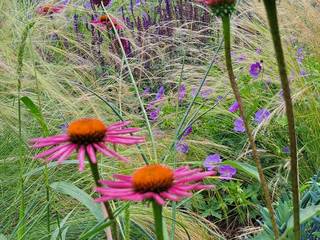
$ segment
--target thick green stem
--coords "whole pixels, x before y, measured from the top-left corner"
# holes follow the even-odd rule
[[[294,227],[294,239],[299,240],[301,235],[300,231],[300,216],[299,193],[299,174],[298,170],[297,147],[297,143],[295,129],[295,122],[294,118],[293,105],[291,97],[290,88],[287,74],[285,60],[281,40],[278,21],[277,13],[276,0],[264,0],[264,4],[266,9],[271,32],[275,50],[276,57],[277,59],[280,77],[286,109],[287,118],[288,122],[288,129],[290,144],[291,166],[292,195],[293,199],[293,205]]]
[[[230,16],[225,14],[222,18],[223,25],[223,29],[225,45],[225,51],[226,65],[228,73],[231,86],[234,94],[239,106],[240,115],[243,120],[250,145],[252,150],[252,154],[256,164],[258,170],[260,181],[262,188],[266,205],[270,215],[271,220],[274,233],[275,239],[279,239],[279,231],[276,222],[274,211],[272,206],[272,202],[268,187],[260,160],[260,157],[256,147],[255,140],[253,136],[252,132],[249,126],[247,116],[246,118],[244,106],[240,93],[239,88],[237,84],[233,70],[232,64],[231,53],[231,45],[230,22]]]
[[[103,204],[108,215],[108,217],[112,222],[111,228],[112,230],[113,238],[116,240],[118,239],[116,220],[115,220],[113,212],[111,207],[108,201],[105,201]],[[100,176],[97,164],[93,164],[88,158],[88,162],[90,163],[90,167],[95,183],[97,187],[101,187],[102,186],[100,182]]]
[[[157,240],[164,240],[163,229],[162,211],[162,206],[158,204],[154,201],[152,201],[153,212],[154,216],[155,232],[156,232]]]

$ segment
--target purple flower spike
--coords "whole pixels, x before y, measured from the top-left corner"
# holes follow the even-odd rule
[[[251,76],[255,79],[257,79],[259,76],[262,70],[262,66],[260,62],[257,62],[253,64],[250,67],[250,68],[249,72]]]
[[[156,98],[154,99],[158,100],[161,99],[164,95],[165,90],[164,87],[165,86],[161,86],[158,91],[156,95]]]
[[[234,113],[239,110],[239,103],[236,101],[230,106],[229,111],[229,112]]]
[[[263,109],[258,110],[255,114],[255,121],[259,124],[263,122],[265,120],[269,118],[270,114],[270,112],[266,109],[263,108]]]
[[[306,71],[302,69],[300,72],[300,76],[302,77],[306,77],[307,76],[307,72]]]
[[[204,168],[209,171],[211,171],[215,169],[219,163],[223,162],[222,161],[219,154],[211,154],[213,155],[208,155],[204,162],[203,163]]]
[[[290,154],[290,150],[289,146],[287,146],[283,148],[283,152],[286,154]]]
[[[179,142],[176,146],[176,150],[181,153],[185,153],[184,154],[188,153],[189,149],[189,145],[187,143],[183,142]]]
[[[143,96],[149,95],[151,90],[150,87],[147,87],[144,89]]]
[[[231,166],[227,165],[223,165],[225,166],[220,166],[219,168],[220,178],[226,180],[230,180],[237,172],[237,170]]]
[[[155,109],[154,111],[150,112],[149,116],[150,120],[155,121],[158,119],[160,111],[160,108]]]
[[[178,98],[179,102],[182,102],[186,95],[186,88],[185,84],[181,84],[181,86],[179,88],[178,94]]]
[[[183,136],[185,137],[191,134],[193,129],[192,130],[192,126],[188,126],[186,130],[184,131]]]
[[[234,123],[234,131],[237,132],[241,132],[241,133],[245,132],[245,128],[243,119],[241,118],[239,118],[235,120]]]
[[[303,48],[300,48],[297,50],[296,57],[298,64],[302,64],[304,59],[304,57]]]
[[[202,91],[201,90],[201,94],[200,92],[202,98],[204,99],[208,99],[212,94],[213,93],[213,89],[209,88],[207,89],[206,89]]]

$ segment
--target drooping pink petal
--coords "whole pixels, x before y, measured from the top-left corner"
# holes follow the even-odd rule
[[[162,192],[161,191],[160,196],[166,199],[168,199],[172,201],[179,201],[180,197],[179,199],[176,195],[171,194],[167,192]]]
[[[190,176],[201,171],[201,169],[193,169],[195,170],[191,170],[181,171],[177,173],[175,171],[174,176],[177,180],[178,179],[182,178],[186,176]]]
[[[95,164],[97,163],[95,150],[94,149],[92,144],[89,144],[86,146],[86,150],[89,158],[92,163]]]
[[[56,145],[59,144],[64,143],[67,141],[55,140],[54,141],[50,141],[44,142],[36,143],[30,147],[34,148],[40,148],[48,146]]]
[[[68,135],[64,134],[60,135],[58,135],[42,138],[34,138],[29,140],[31,144],[32,143],[36,143],[45,142],[59,140],[66,140],[66,141],[70,139],[70,137]]]
[[[85,147],[82,145],[81,145],[78,151],[78,155],[77,158],[79,162],[79,170],[81,173],[84,169],[85,163]]]
[[[107,127],[107,131],[118,129],[128,125],[131,124],[131,121],[123,121],[121,122],[117,122],[112,124]]]
[[[144,137],[132,136],[107,136],[107,137],[103,139],[107,142],[110,142],[114,144],[118,144],[131,145],[145,142],[145,141]]]
[[[124,181],[132,182],[130,181],[132,181],[132,177],[127,175],[118,174],[114,174],[113,177],[113,178],[118,179]]]
[[[140,128],[125,128],[127,129],[123,129],[115,130],[107,131],[107,133],[105,134],[110,135],[117,135],[126,134],[133,133],[137,132],[141,130]]]
[[[192,195],[193,194],[186,191],[182,191],[174,188],[172,188],[168,190],[168,193],[183,197],[191,197]]]
[[[192,175],[188,177],[182,178],[178,180],[175,182],[176,184],[190,182],[202,180],[203,178],[214,175],[214,173],[210,171],[206,171],[208,172],[203,172]]]
[[[71,148],[73,144],[70,143],[70,144],[65,145],[63,149],[62,147],[59,151],[57,151],[47,158],[47,161],[51,161],[58,158],[66,151]]]
[[[128,188],[132,187],[132,183],[128,182],[120,181],[116,181],[118,182],[114,181],[102,180],[99,182],[104,185],[107,185],[108,187],[115,188]]]
[[[159,205],[164,205],[165,203],[165,202],[159,194],[155,193],[154,194],[153,192],[152,197]]]
[[[64,145],[60,145],[47,150],[34,156],[34,159],[43,158],[56,152],[70,144],[66,144]]]
[[[76,144],[72,144],[69,149],[68,149],[58,158],[57,163],[60,164],[68,158],[73,152],[77,147],[77,145]]]
[[[94,144],[94,146],[98,151],[107,156],[111,156],[118,159],[119,160],[121,160],[127,162],[130,161],[125,157],[110,149],[103,144]]]

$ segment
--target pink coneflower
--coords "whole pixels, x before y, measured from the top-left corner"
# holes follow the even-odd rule
[[[85,118],[77,120],[70,123],[65,134],[57,135],[44,138],[39,138],[31,139],[32,147],[34,148],[53,147],[35,156],[35,158],[42,158],[47,157],[47,161],[57,160],[58,163],[61,163],[69,157],[75,150],[78,154],[77,158],[79,162],[79,170],[83,172],[85,157],[86,155],[92,163],[96,164],[96,152],[99,152],[108,157],[113,157],[123,161],[128,161],[128,159],[106,146],[105,143],[131,145],[144,142],[144,137],[126,135],[132,133],[139,132],[139,128],[123,128],[131,123],[129,121],[119,122],[106,126],[101,120],[92,118]]]
[[[65,7],[65,5],[64,4],[56,5],[49,4],[45,4],[40,6],[39,6],[36,11],[39,15],[49,15],[62,12]]]
[[[130,176],[117,174],[113,176],[118,180],[115,181],[101,180],[101,184],[105,185],[105,187],[99,187],[95,190],[100,193],[101,197],[95,200],[98,202],[102,202],[110,200],[116,200],[134,201],[138,202],[146,200],[154,200],[160,205],[164,205],[166,200],[178,201],[186,197],[192,196],[191,190],[198,190],[209,189],[213,187],[212,185],[203,185],[200,181],[209,176],[213,176],[217,173],[213,171],[201,172],[201,169],[190,169],[186,166],[173,170],[166,166],[158,164],[154,164],[152,165],[148,165],[138,169]]]
[[[91,24],[95,27],[100,30],[113,30],[113,26],[114,26],[116,30],[122,30],[125,28],[116,18],[109,16],[103,15],[98,18],[99,19],[93,20],[92,19]]]
[[[198,2],[203,3],[211,7],[214,6],[220,5],[223,4],[234,4],[235,2],[235,0],[198,0]]]

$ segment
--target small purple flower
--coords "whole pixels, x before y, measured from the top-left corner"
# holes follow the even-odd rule
[[[239,110],[239,103],[236,101],[230,106],[229,111],[229,112],[234,113]]]
[[[307,76],[307,72],[306,71],[302,69],[300,72],[300,76],[302,77],[306,77]]]
[[[68,123],[65,123],[59,126],[60,130],[64,133],[68,132],[67,131],[68,125],[69,127]]]
[[[151,91],[150,87],[147,87],[144,89],[143,96],[146,96],[150,94],[150,89]]]
[[[191,134],[193,129],[192,130],[192,126],[188,126],[184,132],[183,135],[183,137],[185,137]]]
[[[178,94],[178,98],[179,102],[182,102],[186,95],[186,88],[185,84],[181,84],[180,88],[179,86]]]
[[[203,163],[204,168],[209,171],[211,171],[215,169],[222,161],[219,154],[211,154],[210,156],[209,154]]]
[[[197,92],[197,88],[195,87],[193,87],[191,91],[191,96],[194,97],[195,97],[195,96]]]
[[[261,53],[262,55],[262,49],[261,48],[257,48],[256,50],[256,54],[260,55]]]
[[[302,64],[302,63],[304,59],[304,57],[303,48],[298,48],[297,50],[296,57],[298,64]]]
[[[267,109],[263,108],[259,110],[255,113],[255,121],[259,124],[263,122],[265,120],[269,118],[270,114],[270,113]]]
[[[241,132],[241,133],[245,132],[245,128],[243,119],[241,117],[237,119],[234,121],[234,131],[237,132]]]
[[[87,3],[86,1],[83,5],[85,9],[91,9],[91,4],[89,0]]]
[[[227,165],[224,165],[219,167],[220,178],[225,180],[229,180],[236,174],[237,170],[231,166]]]
[[[249,72],[251,76],[255,79],[257,79],[260,74],[262,70],[262,66],[260,62],[257,62],[253,64],[250,67],[250,68]]]
[[[156,95],[155,100],[159,100],[160,99],[164,96],[164,92],[165,92],[164,86],[161,86],[158,91]]]
[[[219,103],[223,98],[224,97],[220,95],[218,96],[217,97],[215,101],[215,104]]]
[[[158,108],[156,109],[151,112],[150,112],[149,116],[150,120],[155,121],[158,119],[160,111],[160,108]]]
[[[212,94],[213,93],[213,89],[209,88],[207,89],[206,89],[202,91],[201,90],[201,94],[200,92],[202,98],[204,99],[208,99]]]
[[[236,62],[240,63],[245,61],[246,60],[246,56],[243,54],[242,54],[237,57]]]
[[[290,150],[289,146],[286,146],[283,148],[283,152],[286,154],[290,154]]]
[[[189,149],[189,145],[187,143],[183,142],[179,142],[178,144],[177,142],[176,149],[177,151],[181,153],[185,153],[184,154],[188,153]]]

